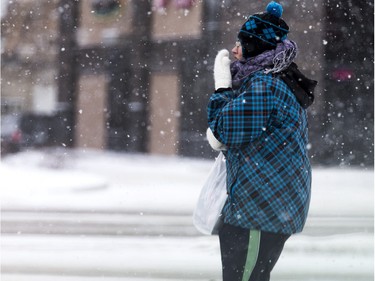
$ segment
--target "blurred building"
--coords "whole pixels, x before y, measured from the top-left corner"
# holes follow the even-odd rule
[[[206,157],[214,154],[205,141],[206,119],[206,105],[213,88],[213,62],[217,51],[223,48],[231,49],[241,25],[249,14],[263,10],[269,1],[163,0],[44,0],[38,1],[22,0],[10,2],[2,19],[2,114],[26,114],[29,127],[37,131],[37,124],[44,123],[43,134],[48,136],[47,145],[107,149],[120,151],[172,154],[196,157]],[[284,18],[291,28],[290,38],[298,43],[300,52],[297,62],[306,75],[319,81],[315,103],[309,111],[310,121],[311,156],[315,164],[338,164],[373,165],[373,21],[373,5],[371,1],[351,2],[313,0],[296,2],[280,1],[284,8]]]

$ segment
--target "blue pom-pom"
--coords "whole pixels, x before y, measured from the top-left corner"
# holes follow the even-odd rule
[[[279,18],[280,18],[283,12],[283,9],[281,5],[273,1],[268,4],[266,9],[267,13],[271,14]]]

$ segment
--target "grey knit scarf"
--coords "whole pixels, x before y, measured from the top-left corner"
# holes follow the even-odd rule
[[[249,58],[242,60],[238,60],[231,63],[232,83],[233,89],[238,89],[242,84],[247,77],[252,74],[263,69],[265,73],[276,73],[280,72],[288,67],[292,63],[295,58],[297,54],[298,50],[296,43],[287,39],[280,43],[276,45],[276,49],[266,51],[262,53],[257,56]]]

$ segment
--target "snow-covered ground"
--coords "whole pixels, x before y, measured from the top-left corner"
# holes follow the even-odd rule
[[[124,154],[109,152],[89,151],[47,150],[45,151],[32,151],[18,154],[5,158],[0,165],[1,181],[2,209],[31,208],[35,209],[56,208],[92,209],[96,210],[117,209],[138,212],[153,211],[179,213],[191,213],[202,185],[214,160],[202,160],[172,157]],[[310,216],[358,216],[373,216],[373,205],[374,179],[373,169],[313,168],[312,199],[310,211]]]
[[[28,280],[33,281],[55,280],[59,281],[94,280],[108,281],[123,280],[220,280],[220,258],[218,240],[216,236],[202,236],[192,227],[191,216],[202,185],[213,161],[171,157],[127,154],[86,150],[86,151],[52,149],[40,151],[29,151],[6,157],[0,165],[2,224],[1,253],[2,281]],[[275,280],[315,280],[324,281],[347,280],[373,280],[373,225],[374,175],[372,169],[314,167],[313,173],[313,192],[309,218],[304,232],[289,239],[273,274]]]

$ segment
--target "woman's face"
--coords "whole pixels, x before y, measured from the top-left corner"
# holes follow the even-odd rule
[[[241,60],[243,58],[242,53],[242,47],[240,42],[238,40],[235,44],[234,48],[232,49],[232,53],[236,60]]]

